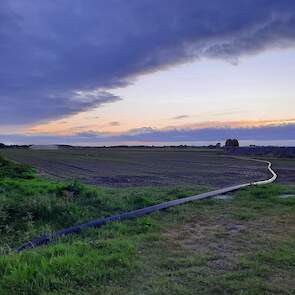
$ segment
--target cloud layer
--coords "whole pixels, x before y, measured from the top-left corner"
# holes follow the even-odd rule
[[[257,141],[277,141],[281,146],[286,145],[286,141],[292,141],[295,146],[295,124],[288,124],[284,125],[278,125],[258,127],[236,128],[222,128],[184,129],[179,129],[159,130],[151,128],[143,128],[129,131],[123,134],[117,135],[101,134],[89,131],[90,132],[79,133],[75,135],[62,136],[48,135],[22,135],[18,134],[4,135],[0,135],[0,142],[15,144],[58,144],[85,145],[99,145],[138,144],[156,144],[160,145],[166,143],[184,144],[188,142],[193,143],[197,146],[201,142],[205,142],[218,141],[223,142],[228,138],[237,138],[243,141],[253,141],[254,144]]]
[[[0,124],[15,124],[32,123],[65,116],[89,109],[102,104],[116,101],[120,98],[111,94],[111,89],[129,84],[139,75],[158,70],[194,59],[203,57],[228,59],[234,63],[240,55],[253,54],[266,49],[294,46],[295,36],[295,1],[291,0],[185,0],[125,0],[45,0],[41,1],[27,0],[2,0],[0,7]]]

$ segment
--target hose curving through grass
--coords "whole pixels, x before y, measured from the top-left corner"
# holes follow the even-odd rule
[[[165,202],[155,205],[111,216],[90,221],[86,223],[66,228],[44,236],[38,237],[27,242],[16,249],[16,252],[21,252],[27,249],[35,248],[36,247],[47,244],[53,240],[71,234],[76,234],[80,233],[83,229],[90,228],[99,227],[111,222],[117,221],[121,221],[127,219],[132,219],[161,210],[167,209],[172,207],[194,201],[199,200],[205,199],[213,197],[217,195],[223,194],[235,191],[239,189],[254,185],[263,185],[271,183],[275,181],[278,175],[271,169],[272,163],[268,161],[256,159],[242,158],[243,159],[251,160],[268,164],[268,170],[272,175],[272,177],[268,179],[252,183],[248,183],[227,187],[220,189],[192,196]]]

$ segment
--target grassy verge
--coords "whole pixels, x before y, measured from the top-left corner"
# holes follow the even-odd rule
[[[155,204],[165,201],[190,195],[204,190],[204,188],[197,187],[163,188],[152,188],[152,187],[137,189],[128,188],[122,189],[99,188],[83,185],[75,181],[67,182],[54,182],[34,177],[32,168],[3,160],[5,163],[5,171],[0,178],[0,230],[1,236],[0,247],[8,249],[14,245],[18,244],[38,235],[51,232],[55,230],[94,219],[136,209]]]
[[[24,167],[20,175],[11,166],[0,176],[0,229],[1,233],[0,282],[0,294],[158,294],[294,294],[294,283],[292,279],[294,274],[295,260],[294,250],[295,246],[295,198],[283,199],[277,197],[284,192],[295,193],[295,188],[275,185],[248,189],[236,193],[233,199],[224,201],[218,200],[210,200],[188,204],[134,220],[111,224],[100,229],[83,231],[82,235],[67,237],[47,246],[17,254],[9,249],[36,235],[88,220],[149,205],[199,192],[207,188],[193,187],[166,188],[106,189],[95,188],[74,182],[67,183],[49,182],[35,177],[30,167]],[[10,163],[18,168],[18,164]]]

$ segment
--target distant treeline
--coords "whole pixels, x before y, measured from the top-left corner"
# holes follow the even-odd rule
[[[131,148],[136,149],[141,148],[145,149],[174,148],[189,149],[194,148],[198,149],[203,148],[216,149],[222,151],[222,149],[225,153],[235,155],[246,155],[263,156],[263,155],[279,157],[290,158],[295,158],[295,147],[287,147],[265,146],[234,147],[226,146],[222,147],[220,143],[215,144],[217,145],[202,146],[182,145],[151,146],[141,145],[133,145],[131,146],[127,145],[105,146],[81,146],[61,145],[63,144],[55,145],[60,149],[89,149],[106,148],[110,149]],[[33,146],[31,145],[7,145],[0,142],[0,148],[16,148],[27,149]]]
[[[124,145],[104,146],[84,146],[74,145],[76,146],[61,144],[56,144],[58,145],[53,145],[61,149],[106,149],[104,148],[112,149],[131,148],[136,149],[140,148],[147,149],[151,149],[156,148],[154,149],[165,148],[184,148],[182,149],[189,148],[215,148],[219,147],[217,145],[203,146],[182,145],[165,145],[161,146],[147,145]],[[0,148],[28,148],[39,147],[54,146],[52,145],[6,145],[2,143],[0,143]]]
[[[31,146],[29,145],[7,145],[3,143],[0,143],[0,149],[3,148],[28,148]]]
[[[279,157],[290,158],[294,158],[295,156],[295,147],[285,147],[265,146],[266,147],[258,146],[254,146],[252,147],[241,147],[237,148],[233,147],[229,147],[225,148],[225,152],[230,154],[239,155],[248,155],[261,156],[265,155]]]

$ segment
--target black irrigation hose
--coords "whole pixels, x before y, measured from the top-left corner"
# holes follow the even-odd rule
[[[267,161],[252,159],[255,161],[263,162],[268,164],[268,170],[273,174],[272,178],[262,181],[252,183],[248,183],[224,188],[192,196],[174,200],[165,202],[155,205],[136,210],[91,221],[87,223],[82,224],[63,229],[53,233],[39,237],[27,242],[21,246],[16,249],[16,252],[21,252],[27,249],[35,248],[36,247],[47,244],[53,240],[70,234],[79,233],[86,228],[90,228],[99,227],[108,223],[116,221],[122,221],[122,220],[135,218],[158,211],[173,207],[179,205],[197,200],[200,200],[212,197],[218,195],[238,190],[239,189],[253,185],[258,185],[270,183],[274,182],[277,177],[276,173],[271,169],[271,163]]]

